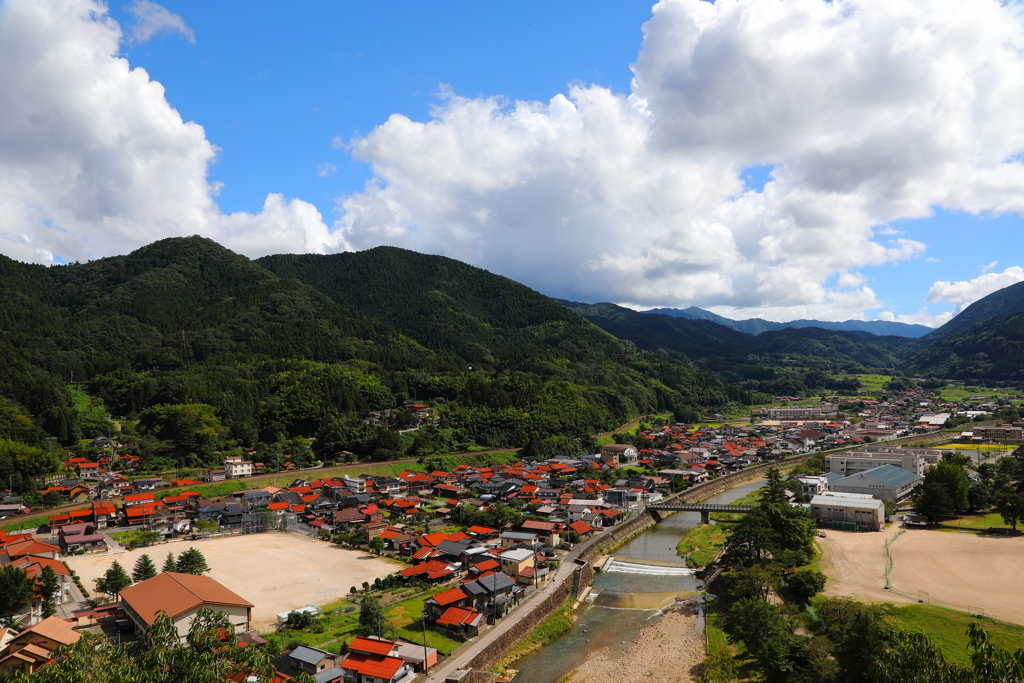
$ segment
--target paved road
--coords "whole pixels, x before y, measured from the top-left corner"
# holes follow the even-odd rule
[[[595,544],[605,540],[612,531],[621,528],[621,524],[609,528],[585,542],[578,545],[564,557],[553,578],[549,580],[547,586],[530,597],[494,626],[485,631],[473,641],[464,646],[448,659],[431,671],[425,681],[443,683],[446,676],[459,669],[467,666],[471,660],[487,646],[533,611],[538,605],[550,596],[552,591],[578,566],[575,561],[583,553]],[[623,524],[633,519],[632,514]]]

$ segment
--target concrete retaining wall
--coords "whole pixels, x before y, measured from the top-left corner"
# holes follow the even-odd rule
[[[570,599],[578,599],[592,582],[594,573],[589,561],[657,523],[649,514],[645,513],[603,532],[581,546],[579,557],[584,562],[564,580],[557,585],[550,595],[503,634],[490,643],[468,663],[467,668],[471,668],[474,678],[466,680],[470,683],[486,683],[494,675],[485,673],[494,667],[524,638],[545,619]],[[664,499],[665,503],[680,502],[695,503],[734,487],[738,484],[764,476],[769,468],[795,464],[811,458],[814,453],[807,453],[775,462],[761,464],[696,485]],[[887,443],[901,442],[906,444],[924,440],[936,440],[936,434],[901,438]],[[862,446],[853,446],[848,448],[837,449],[827,452],[834,453]]]
[[[502,635],[496,638],[482,650],[469,662],[467,667],[476,670],[489,670],[496,666],[512,649],[546,618],[563,605],[566,601],[575,597],[570,594],[577,572],[573,572],[566,579],[556,586],[550,595],[536,607],[525,615]]]

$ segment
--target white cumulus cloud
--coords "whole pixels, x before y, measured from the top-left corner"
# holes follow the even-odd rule
[[[219,150],[207,140],[202,126],[185,120],[167,103],[163,86],[119,56],[122,34],[118,23],[107,15],[105,5],[89,0],[11,0],[0,11],[0,169],[0,252],[21,260],[50,263],[58,256],[69,261],[126,252],[162,237],[202,234],[254,256],[279,251],[323,251],[340,247],[313,204],[270,194],[261,213],[222,214],[213,199],[220,187],[207,181],[207,168]]]
[[[597,85],[577,84],[546,102],[506,101],[499,96],[468,98],[444,91],[430,119],[419,123],[397,113],[364,137],[348,142],[355,157],[370,164],[375,176],[365,189],[340,199],[337,225],[356,248],[388,243],[453,256],[524,281],[541,290],[588,300],[628,301],[637,306],[697,304],[727,314],[826,318],[863,317],[863,307],[882,306],[858,272],[865,267],[918,257],[926,246],[887,227],[893,220],[929,217],[934,207],[993,213],[1024,210],[1024,165],[1017,156],[1024,148],[1024,34],[1018,5],[990,0],[966,3],[955,0],[663,0],[647,23],[630,93],[621,94]],[[760,192],[744,189],[743,171],[750,166],[773,166],[771,177]],[[838,274],[837,288],[824,284]]]
[[[971,280],[961,281],[937,281],[932,284],[926,299],[930,303],[944,303],[951,302],[957,304],[952,314],[955,315],[974,302],[994,292],[1024,280],[1024,268],[1017,266],[1011,266],[1000,272],[987,272]]]
[[[182,120],[159,84],[119,55],[125,36],[99,0],[7,0],[0,16],[0,253],[43,263],[122,253],[161,237],[199,233],[252,256],[284,251],[333,251],[390,244],[451,256],[508,275],[547,293],[584,300],[625,301],[636,307],[695,304],[735,317],[855,319],[884,306],[870,283],[870,267],[920,257],[926,246],[889,226],[897,220],[929,217],[934,209],[993,214],[1024,211],[1024,27],[1020,3],[995,0],[663,0],[646,23],[629,93],[579,82],[544,102],[465,97],[444,88],[430,117],[417,122],[397,112],[365,136],[330,143],[369,165],[373,177],[364,189],[338,198],[338,216],[330,228],[312,203],[271,193],[260,210],[223,215],[215,201],[219,188],[206,175],[218,152],[199,124]],[[138,43],[167,30],[195,39],[184,19],[151,2],[136,0],[128,37]],[[928,301],[962,304],[1013,275],[1012,268],[963,283],[935,283]],[[771,169],[763,188],[748,190],[743,180],[752,168]]]

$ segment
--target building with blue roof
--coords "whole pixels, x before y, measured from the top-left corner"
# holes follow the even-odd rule
[[[888,502],[896,502],[908,496],[913,489],[924,477],[892,465],[884,465],[849,476],[830,483],[829,490],[838,493],[847,493],[866,494]]]

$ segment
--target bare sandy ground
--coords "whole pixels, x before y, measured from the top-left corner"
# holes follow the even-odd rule
[[[571,683],[630,683],[653,680],[669,682],[688,683],[695,681],[705,654],[703,634],[692,608],[678,605],[669,609],[653,624],[641,630],[634,644],[619,656],[609,656],[606,648],[591,653],[584,662],[571,676]]]
[[[1021,581],[1021,569],[1024,564],[1024,539],[917,530],[904,534],[889,547],[895,564],[890,578],[894,588],[906,592],[927,591],[930,601],[961,608],[983,608],[986,615],[1024,625],[1024,585]]]
[[[139,555],[148,553],[159,569],[170,551],[177,555],[191,547],[199,548],[211,569],[208,575],[254,604],[252,619],[253,627],[264,630],[276,620],[276,614],[313,603],[316,598],[342,599],[353,585],[359,587],[365,581],[371,582],[395,571],[398,565],[361,552],[339,548],[331,544],[294,534],[266,533],[193,541],[175,542],[126,552],[68,558],[68,563],[79,573],[86,588],[92,592],[95,578],[103,574],[116,559],[130,573]],[[334,588],[338,590],[334,594],[316,593]]]
[[[1024,625],[1024,584],[1020,580],[1021,569],[1024,564],[1024,539],[987,537],[975,535],[923,530],[908,530],[888,547],[894,562],[890,578],[894,590],[918,596],[921,591],[927,592],[929,602],[964,610],[982,608],[988,616]],[[884,589],[885,553],[883,544],[897,532],[891,527],[884,532],[868,533],[829,532],[828,538],[818,539],[823,549],[822,570],[830,577],[824,593],[895,602],[917,602]]]
[[[884,575],[886,564],[884,543],[899,530],[891,528],[881,532],[862,532],[858,533],[829,531],[827,537],[817,539],[822,548],[823,554],[821,568],[828,578],[824,594],[834,596],[847,596],[873,600],[890,600],[896,598],[884,589]]]

